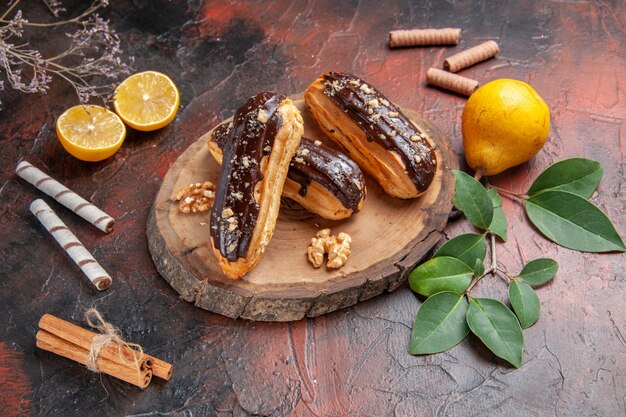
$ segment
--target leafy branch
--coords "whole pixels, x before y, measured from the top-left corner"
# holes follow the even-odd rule
[[[462,234],[451,239],[439,248],[432,258],[412,271],[409,278],[411,289],[421,295],[428,297],[417,313],[410,343],[410,354],[427,354],[445,351],[460,343],[471,331],[497,356],[517,367],[521,366],[524,342],[522,330],[531,326],[539,319],[540,301],[533,287],[541,286],[554,277],[559,265],[554,259],[540,258],[528,262],[517,275],[512,276],[497,264],[496,236],[505,242],[507,238],[507,221],[501,208],[502,198],[498,191],[504,192],[524,204],[529,219],[546,237],[563,246],[582,251],[595,252],[626,251],[624,244],[608,218],[600,210],[587,200],[596,189],[602,176],[602,168],[597,162],[579,158],[573,158],[556,163],[543,172],[534,182],[526,194],[513,193],[491,187],[487,189],[479,181],[460,171],[454,171],[456,182],[455,205],[476,228],[484,230],[482,234]],[[501,275],[509,280],[508,295],[512,310],[498,300],[472,297],[471,292],[478,282],[490,275]],[[488,240],[491,259],[487,269],[484,264],[487,253]]]

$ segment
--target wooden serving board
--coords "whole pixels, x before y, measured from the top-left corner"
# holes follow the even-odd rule
[[[167,173],[151,211],[147,227],[147,234],[150,251],[159,273],[183,298],[201,308],[230,317],[264,321],[290,321],[317,316],[353,305],[400,286],[407,278],[408,274],[431,250],[440,239],[452,206],[454,191],[454,178],[450,170],[458,167],[456,156],[447,138],[414,111],[401,109],[409,118],[429,127],[427,134],[436,147],[438,168],[432,184],[424,195],[417,199],[405,200],[390,197],[371,179],[367,178],[367,195],[362,211],[347,220],[331,221],[317,217],[303,216],[303,209],[293,209],[296,204],[282,204],[273,238],[256,268],[239,280],[233,281],[222,274],[211,248],[209,228],[209,212],[187,214],[179,213],[175,199],[177,191],[191,183],[209,180],[217,184],[220,167],[211,156],[206,145],[208,133],[201,137],[181,155]],[[347,232],[352,238],[352,254],[347,264],[340,269],[313,268],[307,259],[306,251],[311,239],[318,230],[329,226],[331,233]],[[324,140],[323,135],[305,109],[302,95],[291,97],[303,115],[306,137]]]

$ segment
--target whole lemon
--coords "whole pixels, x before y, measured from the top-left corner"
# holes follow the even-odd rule
[[[499,79],[490,82],[481,87],[472,94],[466,104],[462,117],[462,131],[465,157],[468,165],[481,175],[495,175],[507,169],[525,162],[534,156],[544,145],[550,129],[550,114],[548,106],[531,86],[521,81],[510,79]]]

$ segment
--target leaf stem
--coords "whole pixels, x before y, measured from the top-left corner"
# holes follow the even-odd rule
[[[497,266],[496,247],[496,243],[495,234],[493,233],[489,233],[490,234],[491,250],[491,265],[489,269],[486,273],[490,273],[495,271],[499,268]]]
[[[495,272],[501,276],[506,278],[511,281],[515,279],[515,278],[506,272],[499,268],[498,268],[493,272]]]
[[[526,200],[526,198],[527,194],[523,193],[517,193],[498,187],[491,184],[489,184],[490,187],[495,189],[501,192],[507,194],[510,198],[510,196],[518,198],[522,200]]]
[[[490,237],[491,249],[491,264],[489,269],[484,272],[481,276],[476,278],[472,281],[467,289],[464,293],[468,298],[470,292],[479,281],[487,275],[491,273],[500,271],[497,265],[496,244],[495,233],[489,233]]]
[[[481,279],[487,275],[487,272],[479,277],[475,278],[474,279],[471,283],[469,287],[465,290],[464,295],[466,295],[469,299],[470,297],[470,292],[474,287]]]

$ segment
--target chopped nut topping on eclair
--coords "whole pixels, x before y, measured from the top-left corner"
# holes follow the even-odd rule
[[[265,124],[268,121],[269,117],[267,113],[263,109],[259,109],[257,119],[260,122]]]

